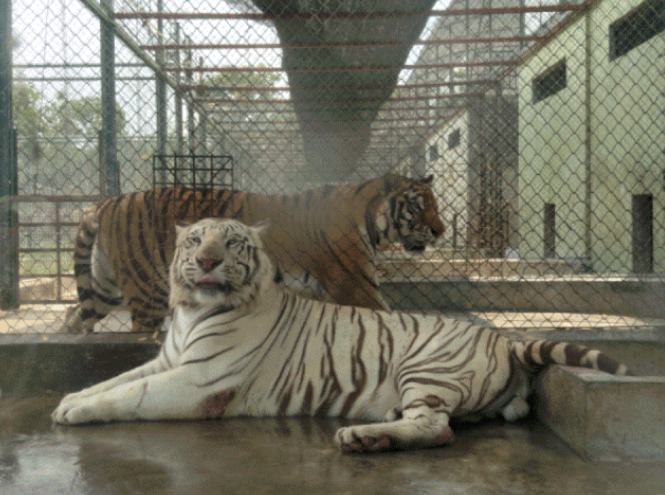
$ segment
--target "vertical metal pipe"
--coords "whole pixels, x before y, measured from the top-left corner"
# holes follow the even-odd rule
[[[188,120],[187,124],[188,134],[188,143],[189,153],[193,155],[194,153],[195,142],[194,111],[193,106],[190,101],[187,106],[188,108]],[[186,56],[186,65],[189,69],[193,68],[192,50],[188,48]],[[192,69],[185,72],[186,84],[191,86],[193,79]],[[187,41],[191,43],[191,40]]]
[[[161,74],[156,73],[156,96],[157,140],[157,153],[160,157],[159,167],[160,171],[159,177],[162,184],[166,179],[166,165],[164,155],[166,155],[167,123],[166,82]],[[158,38],[157,42],[158,46],[163,44],[163,19],[158,16],[157,23],[157,34]],[[160,49],[156,51],[157,64],[163,69],[165,65],[164,49]],[[158,13],[163,13],[163,0],[158,0]]]
[[[0,4],[0,309],[7,309],[16,308],[19,302],[18,285],[18,249],[17,216],[12,198],[17,192],[16,136],[12,123],[12,31],[11,19],[12,5],[11,0],[2,0]]]
[[[101,183],[101,194],[114,195],[120,194],[120,177],[117,156],[116,111],[115,62],[115,35],[113,26],[100,18],[101,32],[100,37],[101,49],[101,108],[102,128],[100,133]],[[101,4],[111,17],[114,7],[114,0],[102,0]]]
[[[526,27],[525,20],[525,13],[520,11],[519,16],[519,31],[518,36],[521,38],[525,36]],[[526,45],[524,41],[520,41],[519,46],[520,44],[520,54],[522,53]],[[520,8],[525,8],[525,0],[520,0],[519,3]]]
[[[207,154],[207,121],[208,117],[206,111],[199,111],[198,135],[197,146],[196,154]],[[203,57],[200,57],[198,67],[202,68],[204,65]]]
[[[184,154],[183,122],[183,108],[182,97],[179,88],[175,95],[176,100],[175,111],[177,145],[177,154]],[[175,24],[175,40],[177,45],[180,45],[180,28],[177,22]],[[175,53],[176,58],[175,63],[177,68],[181,69],[181,63],[180,50],[176,50]],[[179,70],[176,74],[177,82],[177,87],[180,88],[181,80],[181,73]]]
[[[592,152],[592,106],[591,102],[592,90],[592,70],[591,66],[592,62],[591,31],[592,27],[591,20],[593,9],[589,9],[584,13],[585,19],[585,101],[585,120],[584,124],[585,134],[584,140],[585,154],[584,160],[585,168],[585,190],[584,207],[584,233],[585,255],[586,260],[593,266],[592,229],[592,212],[591,207],[593,190],[592,189],[592,172],[591,168]]]
[[[55,221],[56,243],[56,300],[62,300],[62,281],[63,283],[62,275],[63,271],[61,254],[62,252],[62,235],[61,230],[62,226],[61,215],[61,203],[57,200],[54,205],[55,209]]]

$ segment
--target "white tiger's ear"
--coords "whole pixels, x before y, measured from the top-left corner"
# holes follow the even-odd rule
[[[250,228],[254,230],[261,239],[263,239],[270,225],[270,221],[268,220],[263,220],[259,222],[258,222],[252,226]]]
[[[176,224],[175,226],[176,234],[176,245],[179,244],[182,238],[185,234],[183,233],[187,230],[188,226],[188,225],[185,224],[181,225]]]

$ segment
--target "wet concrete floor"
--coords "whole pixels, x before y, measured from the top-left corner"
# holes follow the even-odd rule
[[[582,460],[534,418],[512,424],[496,421],[456,426],[456,442],[449,447],[420,451],[375,454],[342,454],[330,440],[340,421],[324,419],[237,419],[190,422],[123,423],[78,427],[53,426],[49,416],[58,398],[9,399],[0,397],[0,495],[65,494],[455,494],[665,494],[665,461],[612,460],[603,462]]]

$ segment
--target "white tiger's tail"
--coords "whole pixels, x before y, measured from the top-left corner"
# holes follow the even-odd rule
[[[617,375],[629,375],[629,370],[625,365],[598,350],[581,345],[556,341],[541,340],[521,341],[515,340],[510,342],[510,348],[512,353],[527,370],[536,371],[549,364],[556,364],[594,369]]]

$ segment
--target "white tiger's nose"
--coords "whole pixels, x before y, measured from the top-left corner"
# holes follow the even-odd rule
[[[211,271],[223,261],[218,259],[202,258],[198,258],[197,256],[196,261],[197,263],[203,271],[207,273]]]

